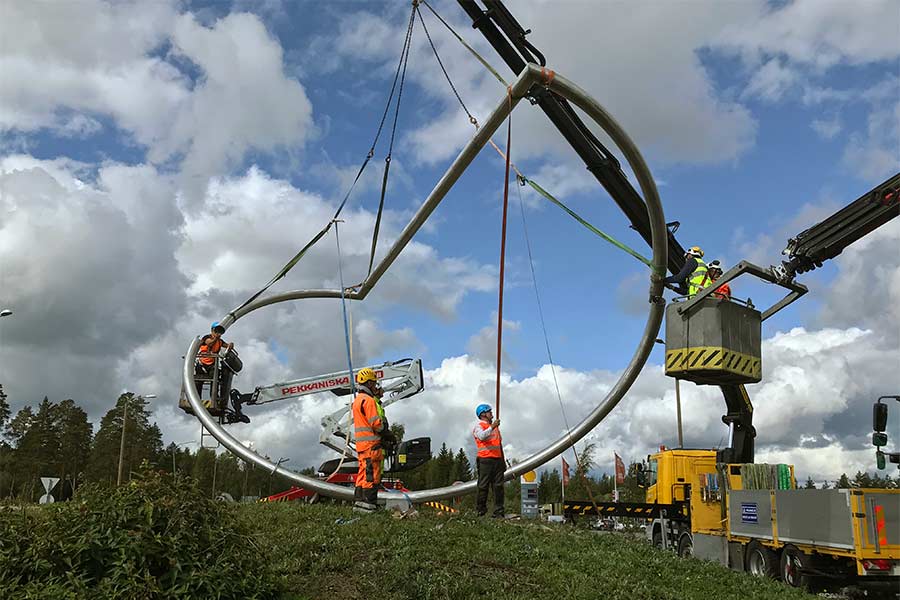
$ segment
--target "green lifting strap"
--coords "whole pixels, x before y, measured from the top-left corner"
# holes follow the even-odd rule
[[[561,208],[585,227],[603,239],[634,257],[652,269],[662,272],[665,272],[665,268],[655,268],[652,262],[625,244],[619,241],[595,227],[577,214],[535,182],[523,176],[519,176],[522,186],[525,183],[529,184],[533,189],[545,198]]]

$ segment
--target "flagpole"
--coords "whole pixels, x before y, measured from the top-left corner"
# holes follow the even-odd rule
[[[617,472],[618,471],[617,466],[617,456],[614,452],[614,477],[613,475],[614,483],[614,502],[618,502],[617,481],[618,477]]]
[[[565,500],[565,460],[563,457],[563,470],[561,480],[561,510],[563,509],[563,505]]]

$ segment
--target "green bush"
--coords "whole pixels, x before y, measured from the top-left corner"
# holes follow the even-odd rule
[[[0,512],[0,598],[120,598],[135,599],[194,598],[269,598],[279,596],[279,585],[257,543],[227,505],[213,501],[200,492],[193,480],[148,472],[126,485],[118,488],[99,485],[83,486],[71,502]]]

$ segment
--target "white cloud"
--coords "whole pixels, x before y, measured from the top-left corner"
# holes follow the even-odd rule
[[[173,178],[158,173],[153,167],[109,163],[96,170],[72,160],[41,161],[28,156],[8,156],[0,164],[0,305],[14,307],[17,317],[4,325],[0,358],[0,375],[15,372],[17,377],[3,380],[15,409],[46,394],[55,400],[70,396],[84,406],[95,423],[122,389],[158,394],[162,418],[180,434],[185,420],[161,407],[176,403],[180,385],[180,360],[193,336],[207,331],[210,323],[249,296],[332,216],[334,205],[252,168],[242,177],[215,179],[202,209],[185,215],[178,205]],[[404,253],[365,303],[352,303],[354,360],[358,364],[412,355],[426,349],[410,327],[384,327],[378,313],[386,304],[428,311],[440,318],[452,318],[465,294],[495,288],[495,270],[465,258],[443,257],[432,247],[417,241]],[[236,385],[242,389],[306,374],[343,369],[345,352],[340,301],[312,300],[279,305],[250,315],[231,328],[226,336],[237,343],[246,367]],[[278,289],[338,287],[337,258],[333,232],[302,261]],[[347,283],[361,280],[366,271],[373,214],[360,209],[345,211],[342,227]],[[383,224],[382,254],[400,227],[399,217],[388,210]]]
[[[542,2],[517,5],[516,16],[521,23],[541,23],[529,39],[551,59],[551,66],[596,96],[654,159],[666,162],[716,163],[735,159],[754,142],[755,123],[746,108],[718,94],[696,54],[727,23],[753,13],[752,5],[697,3],[687,6],[628,5],[615,20],[596,19],[596,6],[589,4],[569,4],[564,12]],[[408,138],[413,154],[425,163],[446,160],[472,135],[472,129],[430,55],[431,50],[419,28],[415,31],[412,55],[430,64],[412,64],[408,76],[444,107],[444,114],[426,119]],[[358,12],[347,17],[334,44],[334,52],[349,66],[362,57],[379,66],[375,73],[385,78],[391,72],[399,50],[390,41],[402,39],[402,19],[398,13],[389,18]],[[426,20],[447,69],[471,112],[482,121],[503,97],[503,87],[426,13]],[[571,151],[540,111],[523,104],[514,114],[515,160],[538,156],[571,159]],[[475,33],[463,35],[508,78],[513,78],[491,48]],[[471,31],[456,11],[443,11],[458,31]],[[624,46],[629,48],[628,60],[595,60],[598,55],[615,56]],[[641,45],[631,42],[640,37]]]
[[[839,64],[855,65],[892,59],[900,55],[900,46],[884,42],[895,38],[900,19],[895,3],[890,0],[872,0],[861,3],[825,2],[814,0],[796,0],[782,5],[759,3],[754,5],[756,14],[722,29],[716,42],[723,47],[733,48],[743,53],[779,54],[788,57],[791,61],[826,68]]]
[[[493,323],[483,327],[468,340],[466,347],[469,358],[483,363],[496,365],[497,353],[497,314],[495,310],[492,315]],[[505,341],[501,356],[501,364],[508,370],[513,369],[515,364],[507,350],[512,337],[521,329],[521,323],[504,319],[503,323],[504,341]]]
[[[900,107],[895,63],[900,55],[900,45],[883,41],[895,38],[900,25],[900,12],[891,0],[871,1],[860,4],[799,0],[776,7],[768,4],[758,5],[759,13],[743,22],[725,27],[715,41],[713,48],[741,55],[750,75],[744,90],[744,96],[754,96],[770,102],[780,101],[796,90],[798,99],[806,106],[817,106],[828,103],[834,116],[828,120],[814,119],[811,126],[824,139],[833,139],[842,129],[840,111],[849,111],[852,104],[862,104],[866,113],[866,128],[851,132],[841,160],[845,168],[860,179],[871,182],[879,181],[900,170]],[[873,86],[860,86],[848,89],[835,89],[830,82],[821,83],[837,67],[873,66],[884,67],[884,78]]]
[[[268,151],[302,144],[312,129],[311,106],[301,85],[284,74],[281,46],[253,14],[231,14],[209,27],[199,25],[191,13],[179,14],[173,2],[111,4],[90,0],[73,4],[23,3],[5,6],[0,31],[0,67],[5,79],[0,91],[0,131],[32,131],[48,127],[63,135],[88,135],[100,128],[95,116],[105,116],[148,150],[149,161],[159,165],[178,159],[183,169],[182,187],[193,201],[201,195],[209,176],[236,165],[249,150]]]
[[[878,183],[900,171],[900,101],[895,100],[877,105],[868,113],[866,130],[852,134],[843,154],[842,161],[845,167],[861,179],[874,183]],[[900,94],[900,79],[894,79],[895,89]]]
[[[758,97],[764,101],[773,102],[779,101],[792,86],[797,82],[798,76],[795,70],[785,66],[781,60],[776,57],[767,61],[751,78],[745,90],[745,95]]]
[[[829,119],[814,119],[811,123],[812,129],[824,140],[830,140],[834,138],[840,133],[843,128],[840,118],[837,115]]]

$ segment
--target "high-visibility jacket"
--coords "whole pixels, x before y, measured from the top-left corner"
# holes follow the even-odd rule
[[[480,439],[477,433],[479,426],[482,432],[491,428],[491,423],[480,420],[473,431],[473,436],[475,440],[477,449],[477,457],[482,458],[503,458],[502,444],[502,440],[499,428],[492,429],[491,433],[484,439]]]
[[[223,345],[223,339],[219,338],[211,344],[201,344],[199,351],[200,354],[218,354]],[[213,365],[215,360],[213,356],[200,356],[198,361],[202,364],[207,365]]]
[[[714,295],[721,299],[727,300],[731,300],[731,290],[729,284],[725,283],[718,287],[714,293]]]
[[[381,439],[387,423],[381,403],[374,397],[367,392],[359,391],[354,399],[352,406],[352,411],[354,426],[354,433],[357,453],[364,452],[381,447]]]
[[[731,300],[731,290],[728,283],[724,283],[716,288],[713,295],[720,299]],[[700,285],[700,289],[707,287],[707,285],[716,283],[709,277],[708,273],[704,277]]]
[[[708,268],[705,262],[701,258],[696,258],[697,263],[697,267],[691,274],[688,279],[688,296],[696,295],[704,286],[707,280],[707,274]]]

